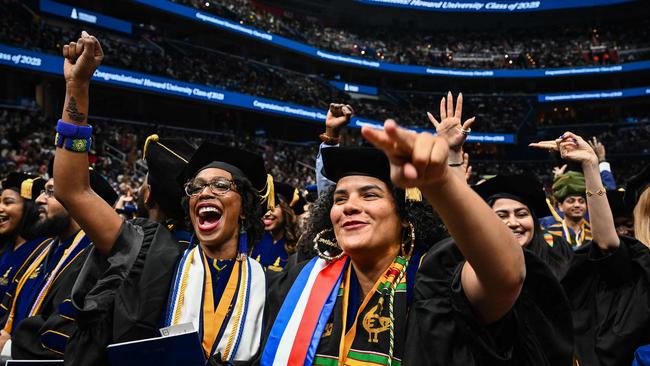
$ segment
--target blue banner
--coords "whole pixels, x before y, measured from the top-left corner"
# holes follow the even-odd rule
[[[514,70],[501,69],[489,70],[455,69],[410,65],[405,65],[389,63],[355,57],[322,50],[313,47],[281,36],[269,33],[186,6],[181,5],[165,0],[134,0],[134,1],[163,11],[172,13],[197,22],[205,24],[278,46],[315,58],[335,63],[377,70],[404,74],[477,78],[536,78],[599,74],[606,74],[650,69],[650,61],[641,61],[609,66],[594,66],[548,69]]]
[[[349,93],[353,93],[369,95],[375,96],[378,95],[378,88],[371,86],[362,85],[343,82],[331,80],[329,83],[338,89]]]
[[[636,0],[554,0],[520,1],[507,0],[495,1],[459,0],[451,1],[419,0],[354,0],[358,2],[371,5],[406,8],[418,10],[422,10],[446,12],[471,12],[478,13],[485,12],[518,13],[523,12],[564,9],[572,8],[604,6],[631,2]]]
[[[52,14],[77,21],[88,23],[98,26],[130,34],[132,33],[132,26],[129,22],[79,8],[74,7],[49,0],[40,0],[40,10]]]
[[[92,80],[100,83],[166,95],[183,97],[206,102],[235,107],[305,120],[310,122],[322,124],[325,120],[327,111],[265,98],[234,92],[202,85],[184,82],[162,77],[105,66],[100,66],[95,72]],[[4,65],[63,76],[63,61],[62,57],[6,46],[0,44],[0,65]],[[511,134],[479,133],[473,132],[466,141],[475,142],[511,144],[515,144],[515,136]],[[383,123],[354,116],[349,126],[355,128],[360,128],[365,125],[376,127],[381,127]]]
[[[650,86],[646,87],[634,88],[615,90],[591,91],[564,93],[544,94],[538,95],[538,100],[540,103],[559,102],[568,101],[591,100],[612,99],[647,96],[650,96]]]

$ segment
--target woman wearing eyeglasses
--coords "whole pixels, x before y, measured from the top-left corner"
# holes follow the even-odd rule
[[[257,261],[247,258],[248,246],[263,233],[259,192],[268,184],[262,157],[242,150],[206,143],[196,151],[179,177],[185,184],[186,196],[182,203],[191,222],[195,235],[188,249],[183,252],[166,226],[150,220],[125,221],[93,192],[88,183],[87,139],[93,130],[87,123],[89,80],[103,56],[98,40],[84,32],[78,42],[64,47],[65,64],[64,71],[67,82],[65,109],[57,127],[57,146],[54,167],[56,198],[61,201],[95,245],[78,278],[72,293],[72,301],[77,311],[78,330],[71,336],[64,357],[68,365],[108,365],[106,347],[113,343],[156,337],[160,327],[190,323],[198,331],[204,356],[211,364],[232,363],[247,363],[259,351],[266,291],[265,273]]]

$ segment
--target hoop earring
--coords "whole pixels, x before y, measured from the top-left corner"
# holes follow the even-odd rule
[[[402,240],[401,247],[401,256],[405,258],[410,258],[412,255],[414,250],[415,234],[415,230],[413,224],[409,222],[408,225],[409,225],[408,238],[406,241]],[[406,252],[405,247],[405,242],[410,242],[410,246],[408,252]]]
[[[314,247],[313,247],[319,257],[327,261],[334,261],[340,259],[344,254],[343,250],[339,246],[335,239],[331,240],[323,237],[324,234],[330,233],[334,230],[330,229],[325,229],[318,233],[314,239],[313,238]],[[335,256],[331,256],[320,250],[319,243],[329,247],[339,250],[341,252]]]

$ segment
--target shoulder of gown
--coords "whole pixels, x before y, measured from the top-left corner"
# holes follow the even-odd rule
[[[409,312],[406,347],[403,364],[411,365],[571,365],[573,346],[571,319],[567,300],[558,281],[547,265],[531,252],[525,250],[527,275],[521,294],[512,309],[500,320],[493,324],[483,325],[464,293],[461,282],[461,273],[465,260],[452,239],[448,238],[434,245],[423,259],[416,278],[413,302]]]
[[[152,337],[156,336],[167,301],[173,276],[181,250],[176,240],[164,225],[147,219],[124,221],[111,253],[104,257],[92,248],[72,290],[72,302],[77,314],[77,330],[70,338],[66,355],[66,365],[106,365],[107,361],[105,349],[108,344]]]
[[[569,297],[573,312],[576,342],[576,353],[580,364],[602,366],[632,364],[635,349],[650,342],[650,249],[636,239],[620,236],[620,245],[616,250],[607,253],[600,250],[595,243],[577,250],[570,270],[562,282]]]

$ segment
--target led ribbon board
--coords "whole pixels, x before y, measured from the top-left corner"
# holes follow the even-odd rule
[[[90,11],[49,0],[39,0],[40,11],[63,17],[64,18],[87,23],[125,33],[132,34],[132,27],[131,23],[118,19]]]
[[[306,44],[260,30],[190,7],[181,5],[165,0],[132,0],[138,3],[143,4],[159,10],[177,15],[196,22],[228,31],[266,43],[285,48],[304,55],[330,62],[369,69],[406,74],[469,78],[536,78],[615,73],[650,69],[650,61],[643,61],[607,66],[572,67],[568,68],[521,70],[496,69],[492,70],[455,69],[388,63],[340,54],[315,48]]]
[[[356,2],[373,5],[421,10],[445,12],[498,13],[516,13],[536,11],[554,10],[574,8],[604,6],[632,2],[636,0],[550,0],[528,1],[514,1],[510,0],[492,1],[459,0],[451,1],[416,0],[355,0]]]
[[[637,97],[650,96],[650,86],[646,87],[632,88],[616,90],[588,91],[565,93],[544,94],[538,95],[538,102],[543,103],[557,102],[570,101],[591,100],[614,99],[623,98]]]
[[[327,111],[318,109],[220,89],[198,84],[188,83],[167,78],[140,73],[107,66],[101,66],[94,72],[93,81],[104,84],[165,95],[183,97],[199,101],[234,107],[294,118],[321,124],[325,122]],[[63,76],[63,57],[11,47],[0,44],[0,65],[41,72]],[[467,139],[472,142],[515,144],[515,134],[483,133],[473,132]],[[381,127],[384,123],[354,116],[349,127],[360,128],[364,125],[376,127]]]

